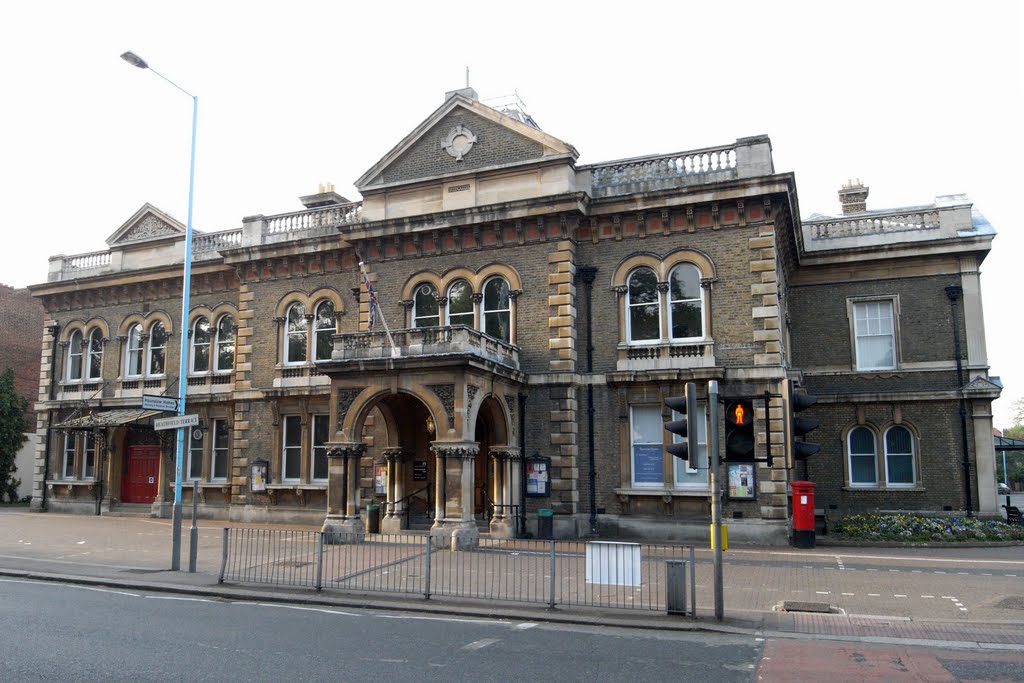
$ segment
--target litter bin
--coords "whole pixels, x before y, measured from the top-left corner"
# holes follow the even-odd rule
[[[380,533],[380,505],[376,504],[371,504],[367,506],[366,533],[371,534],[375,534]]]
[[[538,509],[537,516],[538,529],[537,538],[541,540],[553,540],[553,518],[554,512],[552,509],[542,508]]]

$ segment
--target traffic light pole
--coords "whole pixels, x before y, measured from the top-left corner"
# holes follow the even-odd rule
[[[713,562],[714,603],[715,619],[721,621],[724,615],[722,560],[722,533],[721,504],[719,480],[720,461],[718,428],[719,422],[719,389],[717,380],[711,380],[708,384],[709,423],[708,427],[709,473],[709,484],[711,495]]]

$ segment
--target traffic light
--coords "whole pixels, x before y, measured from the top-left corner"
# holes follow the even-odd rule
[[[753,461],[755,448],[753,400],[744,398],[727,401],[725,416],[725,459],[736,461]]]
[[[806,393],[798,394],[791,390],[792,422],[791,428],[792,440],[792,451],[794,460],[803,461],[819,452],[821,447],[818,443],[807,442],[804,437],[819,426],[819,422],[813,418],[797,417],[797,413],[817,403],[817,397]],[[800,442],[796,439],[800,437]]]
[[[684,396],[670,397],[665,399],[665,404],[673,410],[683,415],[683,419],[666,422],[665,429],[675,435],[683,437],[683,441],[670,444],[666,449],[671,455],[687,461],[689,469],[699,469],[699,450],[697,446],[698,422],[696,383],[686,383]]]

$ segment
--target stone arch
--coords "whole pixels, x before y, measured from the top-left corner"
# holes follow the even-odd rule
[[[444,296],[443,278],[435,272],[430,270],[421,270],[407,277],[404,285],[401,291],[401,299],[407,301],[412,299],[416,290],[420,285],[428,283],[433,284],[438,291],[440,296]]]
[[[372,387],[364,388],[354,399],[342,417],[340,413],[342,406],[336,406],[333,422],[341,418],[340,423],[335,425],[336,440],[346,442],[356,442],[361,440],[362,428],[369,413],[385,399],[396,394],[404,394],[417,400],[422,404],[433,421],[436,435],[448,435],[454,428],[448,419],[447,412],[437,395],[425,387],[418,385],[411,389],[399,389],[395,391],[389,388],[384,389]],[[389,434],[398,434],[397,419],[389,412],[382,411]],[[339,392],[347,391],[343,387]]]
[[[479,419],[483,418],[488,420],[492,426],[492,436],[496,445],[509,445],[509,439],[514,433],[511,423],[511,417],[507,411],[507,407],[501,399],[495,394],[485,394],[472,406],[468,406],[467,414],[473,415],[467,422],[475,427]]]

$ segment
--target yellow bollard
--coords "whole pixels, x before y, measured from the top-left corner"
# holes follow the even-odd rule
[[[723,523],[721,526],[722,540],[722,550],[723,552],[728,550],[728,529],[727,525]],[[710,535],[711,541],[710,546],[713,551],[715,547],[714,540],[714,526],[713,522],[710,526],[711,536]]]

